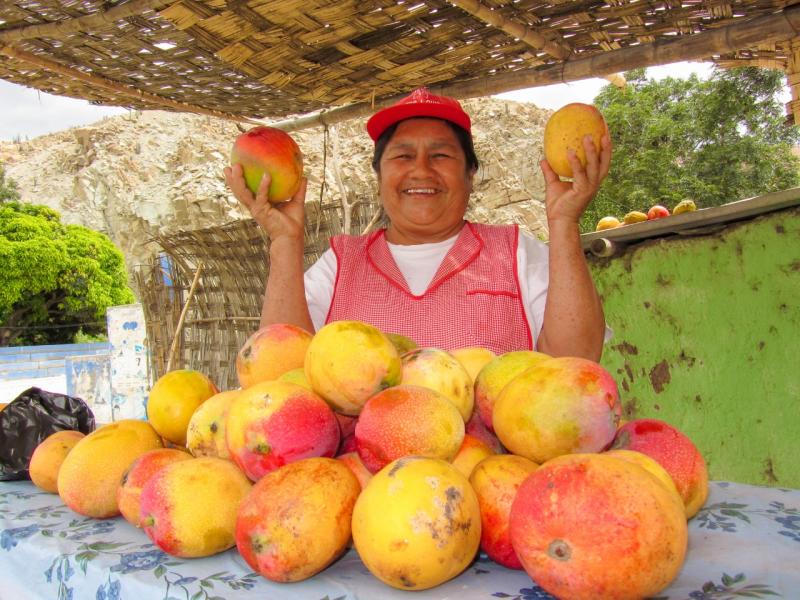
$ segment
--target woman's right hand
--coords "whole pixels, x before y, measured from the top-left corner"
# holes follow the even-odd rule
[[[254,219],[273,242],[280,238],[297,239],[302,240],[304,235],[304,209],[307,179],[303,178],[298,190],[290,200],[279,203],[271,203],[268,199],[268,193],[270,182],[270,177],[266,172],[255,195],[250,190],[245,183],[241,164],[235,164],[230,167],[225,167],[224,172],[226,183],[240,203],[247,208]]]

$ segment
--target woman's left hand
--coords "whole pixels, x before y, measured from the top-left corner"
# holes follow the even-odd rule
[[[562,221],[566,221],[577,224],[589,203],[595,196],[603,180],[609,172],[612,148],[609,136],[607,132],[601,139],[601,148],[598,154],[590,135],[584,136],[583,143],[587,161],[586,168],[582,165],[574,150],[568,150],[568,159],[573,172],[573,181],[562,181],[545,159],[540,164],[545,181],[545,198],[547,219],[549,224]]]

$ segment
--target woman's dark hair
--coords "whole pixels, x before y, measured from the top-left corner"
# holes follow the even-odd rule
[[[456,136],[466,158],[466,168],[468,172],[471,170],[477,171],[479,165],[471,135],[461,127],[447,120],[440,119],[449,126]],[[401,121],[388,127],[379,137],[375,144],[374,152],[372,162],[372,167],[376,173],[380,174],[380,161],[388,143],[393,136]]]

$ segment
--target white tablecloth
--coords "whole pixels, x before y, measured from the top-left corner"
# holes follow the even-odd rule
[[[0,599],[142,600],[159,599],[202,600],[268,599],[349,600],[401,599],[408,600],[505,598],[511,600],[537,600],[549,597],[523,572],[502,568],[482,555],[460,576],[436,588],[420,592],[404,592],[384,585],[367,571],[354,549],[314,578],[294,584],[274,584],[253,572],[234,549],[204,559],[180,559],[161,552],[139,531],[121,518],[98,520],[83,517],[66,508],[56,495],[42,493],[29,482],[0,482]],[[720,482],[712,482],[708,503],[690,523],[688,557],[678,578],[658,597],[673,600],[718,600],[738,598],[779,598],[800,599],[800,491]]]

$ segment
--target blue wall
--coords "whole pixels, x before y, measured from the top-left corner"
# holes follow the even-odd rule
[[[66,374],[67,360],[87,356],[108,356],[110,349],[110,344],[106,342],[97,343],[5,347],[0,349],[0,380],[27,379],[45,377],[54,377]]]

